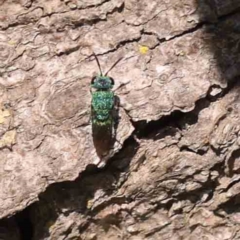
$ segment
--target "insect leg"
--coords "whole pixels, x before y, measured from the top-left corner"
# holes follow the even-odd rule
[[[119,89],[128,84],[129,83],[121,83],[117,88],[112,91],[115,92]]]

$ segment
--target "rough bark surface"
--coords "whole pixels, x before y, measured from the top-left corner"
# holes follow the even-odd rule
[[[125,0],[54,0],[50,1],[38,0],[0,1],[0,168],[0,236],[4,239],[58,239],[111,239],[148,240],[169,239],[214,239],[219,240],[240,239],[240,124],[239,85],[240,63],[239,43],[240,33],[240,1],[236,0]],[[110,74],[116,81],[115,93],[120,100],[119,119],[114,146],[104,159],[99,158],[92,136],[90,118],[91,94],[89,90],[91,78],[98,70],[93,51],[98,57],[104,72],[118,59],[123,58]]]

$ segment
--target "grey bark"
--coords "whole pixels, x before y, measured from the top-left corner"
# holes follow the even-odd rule
[[[0,122],[0,175],[0,213],[3,239],[24,238],[27,231],[22,212],[31,224],[33,233],[31,239],[127,239],[131,240],[150,239],[240,239],[240,229],[239,198],[240,194],[239,161],[240,148],[239,133],[239,72],[240,1],[214,1],[138,0],[44,1],[23,1],[0,1],[0,95],[1,99]],[[93,51],[97,55],[105,72],[118,58],[123,58],[110,74],[116,80],[115,93],[120,100],[119,121],[114,146],[104,158],[100,158],[91,133],[90,113],[91,95],[89,90],[91,77],[99,70],[92,55]]]

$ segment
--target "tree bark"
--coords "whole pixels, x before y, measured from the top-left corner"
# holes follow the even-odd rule
[[[169,239],[240,239],[240,220],[239,209],[240,185],[239,96],[240,87],[239,80],[240,67],[239,40],[240,2],[236,0],[191,1],[163,0],[89,0],[80,1],[72,0],[56,1],[32,0],[10,1],[0,0],[0,141],[1,168],[0,199],[1,235],[6,239],[111,239],[148,240]],[[97,55],[104,73],[117,61],[121,59],[108,75],[115,79],[114,93],[119,104],[116,114],[114,140],[106,155],[107,136],[101,131],[102,141],[94,137],[91,125],[91,99],[90,84],[92,77],[99,72],[93,53]]]

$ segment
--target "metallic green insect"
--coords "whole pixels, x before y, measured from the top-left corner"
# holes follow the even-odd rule
[[[100,75],[93,77],[91,83],[91,88],[94,88],[95,90],[92,94],[92,124],[100,126],[112,125],[112,112],[114,105],[114,94],[112,90],[112,89],[114,85],[114,80],[110,77],[106,76],[109,71],[107,73],[103,75],[101,69],[99,62],[95,54],[94,55],[95,57],[99,67],[100,73]]]
[[[93,136],[94,143],[95,147],[99,149],[104,152],[106,152],[112,143],[112,132],[114,125],[115,121],[114,116],[114,109],[116,104],[116,98],[112,89],[114,85],[114,79],[106,75],[110,72],[109,71],[121,60],[121,58],[116,62],[113,65],[105,74],[103,74],[97,56],[94,54],[96,60],[100,71],[99,75],[93,77],[91,83],[91,89],[94,89],[94,91],[91,91],[92,95],[91,108],[91,116]]]

